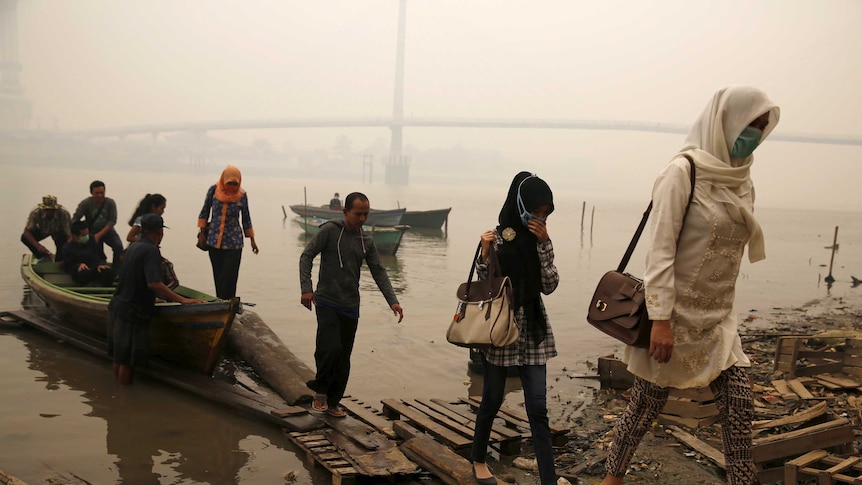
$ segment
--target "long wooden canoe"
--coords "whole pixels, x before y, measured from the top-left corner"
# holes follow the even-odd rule
[[[385,227],[379,227],[366,225],[362,227],[363,232],[371,235],[379,254],[384,255],[394,255],[398,250],[404,231],[407,230],[407,226]],[[308,217],[297,217],[295,220],[305,231],[310,237],[319,232],[320,225],[328,221],[327,219]]]
[[[405,208],[387,210],[371,209],[366,224],[370,226],[382,226],[393,227],[403,224],[401,220],[407,210]],[[333,219],[339,219],[343,217],[343,211],[329,209],[328,206],[316,206],[299,204],[289,206],[293,212],[302,217],[320,218],[328,220]]]
[[[226,338],[236,315],[241,308],[239,298],[220,300],[212,296],[184,286],[178,286],[174,291],[186,297],[206,300],[208,303],[189,305],[165,302],[156,304],[156,313],[150,324],[149,337],[150,354],[210,376],[220,359],[226,342]],[[84,287],[76,286],[71,277],[60,269],[58,263],[49,262],[39,263],[28,254],[22,258],[21,271],[22,277],[30,289],[56,318],[61,323],[102,341],[107,341],[107,307],[116,287],[88,286]]]
[[[449,208],[423,211],[406,211],[401,220],[401,223],[413,227],[420,227],[441,228],[447,220],[452,207]]]

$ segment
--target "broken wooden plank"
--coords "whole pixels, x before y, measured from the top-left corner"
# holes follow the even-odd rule
[[[453,422],[462,423],[458,432],[466,432],[465,436],[472,438],[475,433],[475,421],[465,417],[458,413],[449,410],[446,406],[442,406],[430,400],[424,399],[416,399],[413,402],[417,409],[421,409],[431,416],[445,416],[446,419]],[[521,434],[502,426],[496,428],[506,430],[505,434],[499,433],[492,427],[490,438],[491,444],[497,444],[499,448],[500,453],[507,456],[512,456],[519,455],[521,450]],[[424,405],[424,409],[419,407]]]
[[[839,388],[848,389],[856,388],[862,386],[862,382],[846,377],[837,376],[828,374],[824,374],[815,376],[820,380],[828,382],[833,384],[839,387]]]
[[[520,422],[519,426],[529,429],[529,419],[525,413],[515,409],[505,406],[501,406],[500,410],[497,417],[501,417],[499,413],[503,413],[504,417],[507,421]],[[552,435],[563,435],[567,433],[568,429],[550,424],[550,428]],[[475,404],[476,408],[481,404],[481,396],[470,396],[469,401]]]
[[[797,484],[800,469],[808,466],[819,461],[828,455],[828,452],[821,450],[813,450],[797,458],[791,460],[785,463],[784,470],[785,472],[784,483],[791,485]]]
[[[596,456],[591,459],[582,462],[568,469],[558,470],[558,476],[565,478],[573,483],[580,483],[579,475],[589,469],[605,462],[608,456],[608,452],[604,451],[600,451]]]
[[[321,465],[333,475],[333,485],[347,485],[354,483],[358,472],[347,459],[343,452],[339,450],[326,438],[325,434],[317,433],[312,434],[300,432],[287,432],[288,438],[298,447],[306,453],[307,461],[312,466],[316,464]]]
[[[373,451],[369,451],[358,444],[352,439],[337,431],[331,429],[324,432],[327,438],[343,455],[346,460],[350,462],[360,475],[366,476],[387,477],[397,474],[412,474],[418,471],[417,465],[409,460],[393,442],[393,446]]]
[[[707,403],[695,401],[669,396],[667,401],[662,411],[665,414],[670,414],[684,417],[701,418],[718,415],[719,413],[715,402],[707,402]]]
[[[392,422],[376,412],[367,405],[353,398],[350,398],[341,400],[340,405],[346,409],[358,419],[364,422],[386,436],[391,439],[395,439],[396,436],[392,428]]]
[[[846,418],[838,418],[831,421],[785,433],[758,438],[753,441],[753,453],[755,462],[760,463],[790,456],[803,454],[814,449],[825,448],[843,445],[855,439],[852,426]]]
[[[814,397],[806,387],[802,383],[799,378],[795,378],[787,381],[788,386],[798,395],[803,399],[814,399]]]
[[[758,422],[757,424],[753,424],[752,429],[757,430],[794,424],[805,422],[822,415],[826,413],[828,409],[828,405],[824,400],[804,410],[792,415],[764,422]]]
[[[417,435],[404,443],[399,447],[405,455],[413,461],[448,485],[459,485],[469,483],[474,483],[472,463],[458,454],[427,436]],[[399,427],[405,426],[399,423]]]
[[[430,401],[451,411],[458,414],[466,419],[468,419],[472,422],[471,429],[474,429],[476,415],[465,409],[461,409],[454,403],[437,398],[430,399]],[[519,432],[516,430],[511,429],[494,422],[492,425],[492,430],[507,438],[529,437],[529,432]]]
[[[270,413],[278,417],[282,418],[307,414],[308,410],[304,408],[296,406],[287,406],[271,410]]]
[[[811,376],[819,374],[841,372],[844,366],[843,362],[832,362],[830,363],[807,366],[802,367],[798,366],[796,367],[795,376]]]
[[[725,458],[722,452],[705,442],[681,429],[677,426],[669,426],[672,435],[679,441],[695,451],[702,454],[722,469],[726,468]]]
[[[657,420],[660,424],[667,425],[672,425],[683,426],[691,428],[696,428],[708,426],[718,421],[719,416],[717,415],[701,418],[694,418],[678,416],[670,414],[660,414]]]
[[[468,446],[472,443],[472,439],[467,438],[434,421],[421,412],[396,399],[385,399],[381,401],[383,406],[383,410],[386,415],[396,415],[401,416],[413,422],[415,426],[430,433],[443,442],[448,446],[452,448],[463,448]]]
[[[781,396],[783,400],[798,399],[799,397],[788,385],[784,379],[780,379],[776,380],[772,380],[771,383],[772,385]]]

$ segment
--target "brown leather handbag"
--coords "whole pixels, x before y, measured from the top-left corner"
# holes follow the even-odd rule
[[[589,323],[600,330],[627,345],[643,348],[649,348],[652,323],[648,316],[645,299],[644,281],[624,271],[645,227],[652,205],[652,200],[643,215],[642,219],[617,269],[605,273],[600,280],[592,297],[586,318]],[[686,155],[690,165],[691,190],[683,219],[683,224],[693,197],[695,182],[695,167],[692,159]]]

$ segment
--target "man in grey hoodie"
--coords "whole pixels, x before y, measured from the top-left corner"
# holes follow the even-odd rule
[[[341,221],[329,221],[320,226],[320,230],[306,246],[300,257],[301,303],[310,310],[315,304],[318,323],[316,339],[315,361],[317,369],[316,378],[306,383],[315,393],[312,410],[336,417],[346,417],[345,412],[339,406],[349,380],[350,360],[358,324],[360,300],[359,288],[360,268],[365,260],[378,287],[400,323],[403,319],[403,310],[399,303],[370,234],[363,233],[362,229],[371,208],[368,199],[363,193],[353,192],[346,197],[343,211],[344,217]],[[313,293],[311,274],[314,260],[319,253],[321,258],[317,288]]]

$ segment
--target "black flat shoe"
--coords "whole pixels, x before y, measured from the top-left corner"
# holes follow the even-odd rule
[[[474,466],[472,466],[473,476],[476,482],[481,485],[497,485],[497,481],[495,477],[479,478],[477,477],[476,470]]]

